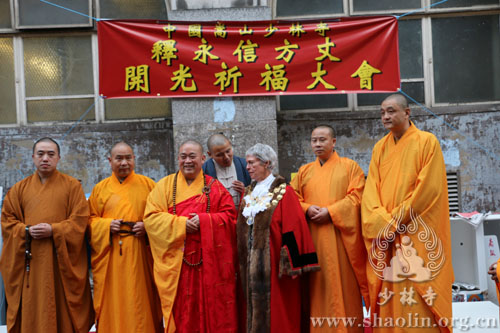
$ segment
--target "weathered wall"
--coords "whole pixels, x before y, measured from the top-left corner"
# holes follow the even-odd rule
[[[68,135],[63,139],[64,134],[69,130],[70,125],[38,126],[7,128],[0,129],[0,166],[2,173],[0,184],[5,190],[20,180],[33,173],[34,169],[31,157],[33,144],[37,139],[47,136],[54,138],[61,145],[61,159],[58,165],[59,170],[80,180],[86,193],[89,193],[95,184],[110,175],[111,171],[108,160],[109,150],[114,143],[123,140],[129,143],[134,150],[136,157],[136,172],[146,175],[157,181],[175,169],[175,164],[173,158],[173,137],[171,120],[160,121],[96,124],[80,124]]]
[[[464,138],[446,126],[439,120],[425,112],[414,109],[412,118],[418,128],[434,133],[441,143],[447,170],[459,172],[462,211],[478,211],[483,212],[500,210],[500,162],[476,146],[485,147],[500,160],[500,105],[483,105],[472,108],[465,106],[460,108],[454,107],[453,111],[448,108],[434,108],[433,111],[444,117],[446,121],[474,140],[476,144]],[[356,112],[304,113],[300,114],[281,113],[278,118],[278,139],[280,166],[280,172],[289,178],[291,172],[296,172],[301,165],[315,160],[309,142],[311,130],[318,124],[325,123],[334,127],[337,134],[337,150],[340,155],[348,157],[358,162],[367,174],[373,146],[386,132],[381,123],[378,111],[358,111]]]

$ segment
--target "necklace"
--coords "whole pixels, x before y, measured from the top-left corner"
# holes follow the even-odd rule
[[[210,196],[209,198],[210,188],[211,182],[209,186],[207,186],[206,181],[205,175],[202,173],[203,178],[204,186],[202,190],[202,193],[204,193],[207,199],[207,206],[206,213],[210,213]],[[173,188],[173,214],[176,215],[176,203],[177,183],[177,179],[179,171],[175,174]],[[187,260],[185,256],[183,256],[183,262],[187,264],[188,266],[193,267],[201,265],[203,261],[203,258],[200,258],[200,261],[197,263],[192,263]],[[200,255],[201,253],[201,248],[200,250]]]

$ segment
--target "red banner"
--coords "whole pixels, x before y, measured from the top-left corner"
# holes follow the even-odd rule
[[[366,17],[308,21],[211,22],[170,22],[135,20],[108,20],[98,22],[100,94],[106,98],[119,97],[188,97],[339,93],[394,92],[400,87],[398,48],[398,26],[396,17]]]

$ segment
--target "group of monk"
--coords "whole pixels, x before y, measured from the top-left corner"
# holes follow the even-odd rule
[[[410,119],[410,109],[403,95],[393,94],[381,103],[381,120],[388,133],[374,147],[367,179],[358,163],[335,152],[336,136],[332,127],[323,124],[313,129],[310,141],[316,160],[301,167],[289,184],[277,171],[277,154],[269,145],[258,143],[246,151],[245,158],[234,156],[231,141],[222,134],[214,134],[207,140],[207,161],[201,144],[194,140],[183,141],[178,150],[178,171],[156,182],[135,172],[135,155],[130,145],[122,141],[112,146],[108,158],[112,174],[94,187],[87,202],[79,181],[58,171],[57,165],[61,157],[59,144],[49,137],[34,142],[32,159],[36,169],[34,174],[15,184],[4,198],[1,219],[3,245],[0,269],[4,280],[7,300],[7,326],[9,332],[88,332],[94,323],[98,332],[343,332],[362,332],[366,326],[377,332],[410,331],[451,332],[453,271],[452,266],[448,201],[445,166],[438,140],[430,133],[419,130]],[[90,244],[91,269],[89,274],[86,244]]]

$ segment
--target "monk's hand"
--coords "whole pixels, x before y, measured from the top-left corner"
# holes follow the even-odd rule
[[[186,221],[186,232],[189,233],[194,233],[199,231],[199,224],[200,226],[199,216],[195,213],[191,213],[189,214],[190,218]]]
[[[326,208],[320,208],[318,214],[311,218],[311,222],[320,224],[331,223],[331,220],[328,209]]]
[[[311,219],[315,218],[320,212],[321,208],[320,207],[315,205],[311,205],[308,209],[306,213],[308,218]]]
[[[41,224],[34,225],[29,228],[29,232],[32,238],[36,239],[40,239],[47,238],[52,236],[52,227],[50,224],[46,223],[39,223]]]
[[[238,192],[239,193],[243,193],[245,189],[244,183],[238,180],[234,180],[232,184],[232,188]]]
[[[122,221],[123,223],[123,219],[115,219],[111,221],[110,226],[110,232],[114,234],[119,232],[121,224]]]
[[[144,223],[141,221],[135,223],[131,231],[135,233],[134,236],[139,237],[144,236],[146,233],[144,226]]]
[[[499,282],[497,274],[497,263],[493,263],[489,268],[488,273],[490,275],[491,279],[497,283]]]

